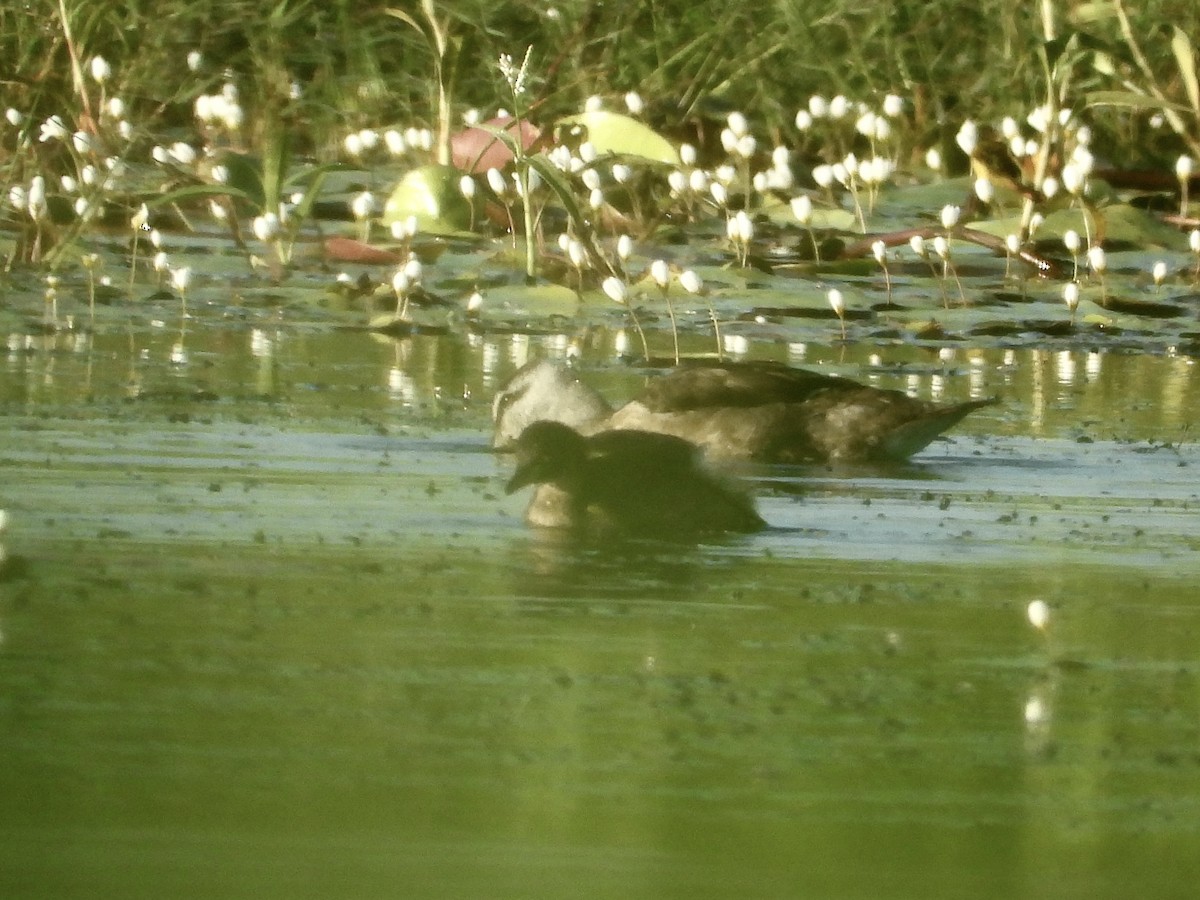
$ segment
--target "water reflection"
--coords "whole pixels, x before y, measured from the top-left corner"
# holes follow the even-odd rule
[[[705,543],[643,540],[615,536],[603,537],[575,534],[554,529],[531,529],[511,545],[514,596],[527,594],[533,598],[593,601],[607,603],[697,599],[704,595],[714,570],[737,559],[737,549],[749,540],[742,535]]]
[[[482,422],[493,392],[514,370],[536,358],[574,359],[589,380],[616,402],[631,396],[647,373],[628,354],[630,342],[625,330],[592,328],[582,332],[419,335],[392,340],[359,332],[305,332],[193,319],[173,334],[164,324],[139,331],[7,335],[6,364],[0,372],[0,402],[39,406],[131,398],[178,397],[197,392],[220,399],[246,397],[285,400],[310,417],[341,416],[348,408],[368,413],[399,410],[411,418],[466,408]],[[907,345],[856,346],[753,342],[744,334],[726,334],[725,349],[732,355],[776,360],[844,375],[920,398],[951,402],[999,395],[1003,405],[976,414],[958,429],[1047,437],[1077,435],[1085,423],[1113,423],[1122,438],[1176,440],[1200,402],[1190,357],[1134,355],[1093,351],[963,347],[933,352]],[[712,354],[711,340],[683,337],[685,352]]]

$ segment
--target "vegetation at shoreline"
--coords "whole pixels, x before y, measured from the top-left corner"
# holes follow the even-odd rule
[[[694,267],[629,248],[677,243],[681,225],[724,242],[729,266],[770,271],[781,246],[816,273],[838,259],[875,258],[891,299],[890,259],[930,266],[947,310],[955,293],[966,303],[952,248],[963,240],[1044,274],[1056,266],[1047,241],[1074,263],[1061,293],[1075,326],[1080,281],[1107,308],[1105,245],[1120,178],[1134,171],[1141,204],[1178,210],[1168,221],[1200,261],[1189,195],[1200,147],[1200,92],[1190,35],[1200,31],[1200,8],[1173,0],[1127,9],[1123,0],[1027,5],[901,2],[887,13],[851,4],[636,4],[481,2],[383,4],[226,2],[203,8],[168,2],[103,4],[42,0],[0,12],[0,51],[9,61],[0,126],[0,246],[8,270],[30,265],[51,275],[45,294],[50,311],[60,270],[85,272],[93,310],[97,277],[114,287],[88,234],[125,234],[130,300],[141,271],[186,299],[192,273],[168,259],[159,229],[189,231],[199,219],[218,222],[255,267],[277,281],[291,268],[297,235],[335,204],[356,222],[360,246],[334,245],[333,259],[395,266],[373,292],[394,294],[394,321],[405,322],[424,289],[419,233],[511,235],[515,269],[626,308],[642,340],[636,301],[662,296],[676,328],[671,296],[707,297]],[[868,221],[889,190],[951,177],[968,177],[962,203],[937,202],[903,227],[877,234]],[[504,146],[498,163],[484,166],[479,151],[450,147],[450,137]],[[845,302],[835,287],[827,298],[845,340]],[[1135,224],[1120,240],[1133,244],[1150,229]],[[704,311],[720,341],[718,314],[709,299]],[[496,114],[517,114],[516,131]]]

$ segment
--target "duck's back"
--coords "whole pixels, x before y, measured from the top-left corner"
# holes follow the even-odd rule
[[[727,531],[750,532],[765,527],[749,497],[731,487],[701,467],[695,445],[670,435],[640,431],[610,430],[588,437],[584,503],[591,517],[624,532],[667,539],[698,534]]]

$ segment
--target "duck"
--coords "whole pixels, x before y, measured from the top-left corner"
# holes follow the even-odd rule
[[[509,495],[529,485],[538,485],[525,517],[532,526],[676,540],[726,532],[751,533],[767,527],[749,496],[705,469],[696,446],[678,437],[639,430],[607,430],[588,436],[561,422],[541,420],[527,426],[513,444],[517,467],[504,488]]]
[[[995,397],[942,405],[913,398],[901,392],[867,386],[849,379],[770,362],[729,362],[683,366],[650,380],[641,394],[617,410],[570,369],[542,359],[523,366],[499,390],[493,399],[493,450],[511,449],[518,436],[535,420],[555,420],[590,435],[618,429],[655,432],[678,437],[699,446],[709,460],[796,464],[813,463],[892,463],[906,461],[975,410],[1000,402]]]

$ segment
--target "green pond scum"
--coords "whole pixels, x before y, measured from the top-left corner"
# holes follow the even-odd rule
[[[1199,5],[1167,1],[1015,4],[991,0],[870,4],[437,2],[403,4],[39,0],[0,7],[0,731],[0,898],[100,898],[1184,898],[1200,885],[1200,503],[1194,423],[1200,408]],[[764,530],[683,540],[569,534],[526,526],[511,455],[490,451],[490,400],[515,371],[539,358],[567,366],[617,408],[682,360],[755,360],[804,367],[974,412],[903,465],[724,465],[720,474],[752,494]]]
[[[1,892],[7,897],[777,896],[902,897],[1185,896],[1200,874],[1194,848],[1200,835],[1200,677],[1195,448],[1185,440],[1192,369],[1167,357],[984,351],[975,366],[898,353],[877,383],[963,399],[974,390],[1005,397],[900,468],[746,467],[735,472],[755,491],[768,531],[692,543],[572,541],[522,524],[522,498],[503,494],[512,460],[488,450],[490,391],[531,352],[554,353],[555,341],[430,337],[383,343],[363,333],[300,332],[268,341],[245,328],[195,322],[180,362],[173,335],[150,336],[132,388],[125,335],[98,336],[88,352],[33,349],[11,356],[0,377],[0,507],[7,511],[0,579]],[[646,374],[625,364],[593,363],[583,373],[614,401],[633,393]],[[871,367],[842,348],[812,346],[806,365]],[[1025,613],[1038,600],[1049,613],[1038,629]]]

